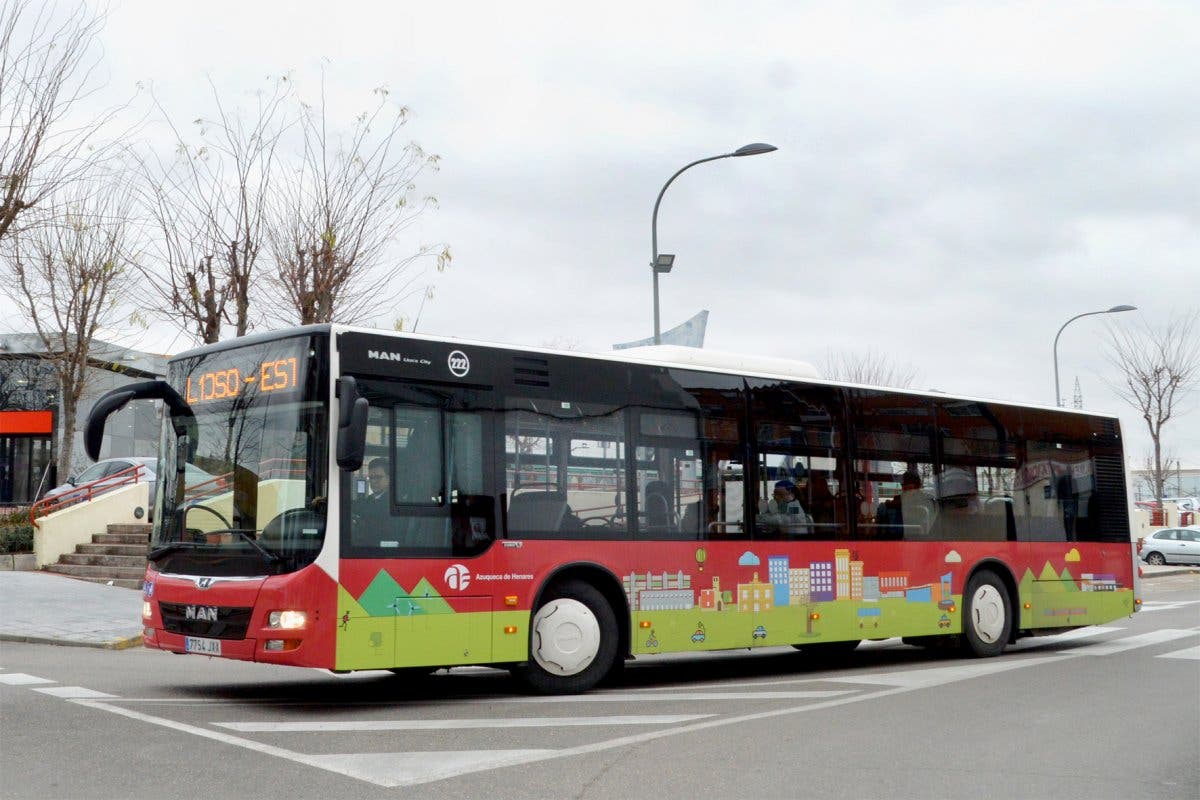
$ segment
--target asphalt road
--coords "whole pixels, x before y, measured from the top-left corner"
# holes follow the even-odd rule
[[[909,647],[894,640],[864,644],[844,666],[820,665],[789,649],[653,659],[631,665],[619,684],[577,697],[545,698],[527,695],[503,672],[478,669],[457,670],[416,683],[380,672],[348,676],[136,650],[112,651],[5,643],[0,650],[0,798],[363,798],[684,797],[791,798],[920,797],[973,798],[1200,798],[1200,575],[1178,575],[1147,582],[1147,609],[1132,618],[1062,636],[1023,640],[1000,658],[979,660]]]

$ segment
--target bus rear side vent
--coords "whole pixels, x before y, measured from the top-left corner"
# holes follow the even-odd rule
[[[546,388],[550,388],[550,376],[548,360],[534,357],[514,357],[514,381],[515,385]]]

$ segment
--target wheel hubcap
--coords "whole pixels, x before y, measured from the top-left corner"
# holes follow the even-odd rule
[[[600,626],[594,614],[584,603],[568,598],[560,598],[551,601],[538,610],[533,622],[532,655],[537,664],[549,673],[560,676],[575,675],[585,670],[593,661],[598,653],[600,641]]]
[[[1004,601],[1000,593],[993,585],[983,585],[978,588],[972,598],[971,609],[971,621],[974,632],[984,643],[993,644],[998,641],[1004,630],[1006,611]]]

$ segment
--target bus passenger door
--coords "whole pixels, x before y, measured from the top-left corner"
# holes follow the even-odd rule
[[[394,642],[389,649],[394,666],[442,666],[488,662],[492,656],[492,601],[478,575],[491,573],[490,545],[495,536],[495,508],[490,451],[493,433],[492,394],[489,390],[364,379],[359,379],[359,390],[369,401],[366,455],[362,469],[350,477],[347,530],[342,539],[344,558],[361,560],[355,568],[378,569],[360,605],[371,618],[388,617]]]

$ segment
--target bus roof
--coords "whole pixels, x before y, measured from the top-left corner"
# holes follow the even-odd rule
[[[926,390],[855,383],[822,377],[809,362],[749,354],[740,354],[671,345],[646,346],[605,353],[585,352],[418,333],[393,331],[336,323],[300,326],[253,334],[190,350],[173,357],[171,361],[215,351],[235,348],[292,336],[349,332],[407,338],[436,342],[448,342],[520,352],[526,352],[623,363],[632,363],[779,380],[800,381],[838,387],[888,391],[909,395],[974,402],[989,402],[1096,417],[1117,418],[1117,413],[1051,406],[1044,404],[951,394],[937,390]]]

